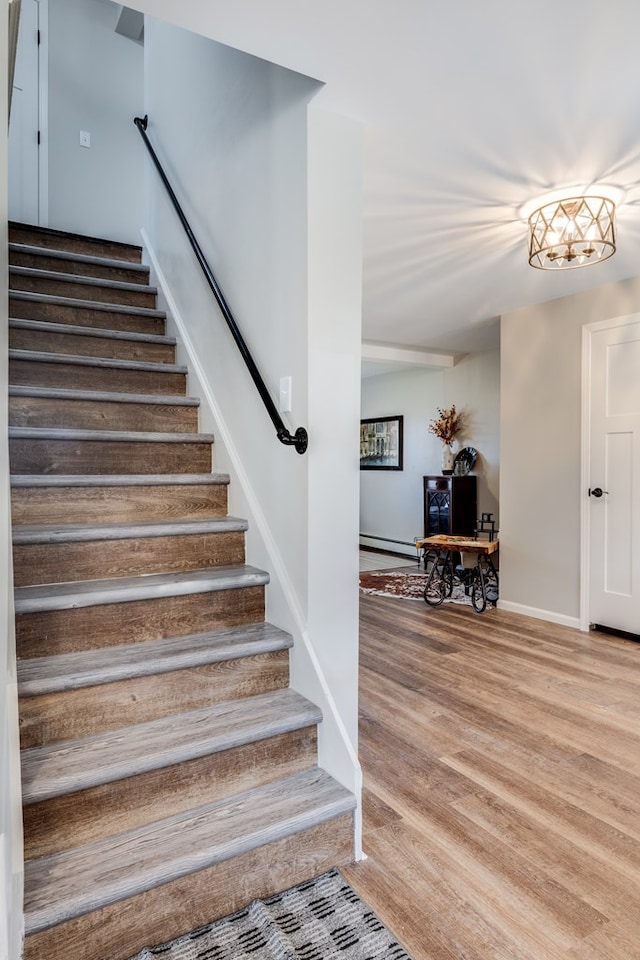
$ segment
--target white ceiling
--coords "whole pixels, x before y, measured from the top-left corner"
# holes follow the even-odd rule
[[[640,273],[640,2],[636,0],[539,0],[535,4],[509,0],[263,0],[140,0],[133,6],[323,81],[322,105],[363,121],[366,133],[363,339],[377,343],[409,346],[444,353],[468,352],[498,344],[499,315],[526,305],[574,293]],[[622,197],[617,216],[618,252],[608,262],[572,271],[537,271],[528,266],[526,222],[520,208],[531,199],[552,190],[601,184],[619,187]]]

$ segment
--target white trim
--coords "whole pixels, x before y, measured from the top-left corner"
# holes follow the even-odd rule
[[[393,540],[390,538],[381,538],[360,534],[359,537],[359,544],[361,548],[373,547],[383,551],[416,559],[416,563],[420,560],[420,555],[416,548],[414,543],[398,540]]]
[[[422,366],[444,368],[454,367],[455,357],[450,354],[437,354],[417,349],[409,349],[405,347],[379,344],[363,341],[361,356],[363,361],[386,363],[391,362],[413,366]]]
[[[592,332],[598,332],[604,330],[625,326],[631,323],[640,321],[640,312],[633,313],[619,316],[583,325],[583,329]]]
[[[48,145],[49,141],[48,118],[49,113],[48,92],[49,13],[48,0],[38,0],[39,7],[38,26],[40,33],[40,42],[38,54],[38,92],[40,144],[38,154],[38,224],[46,228],[49,224],[49,193],[48,160],[49,156]]]
[[[499,600],[497,604],[498,608],[510,612],[542,620],[576,629],[581,629],[580,619],[561,614],[554,611],[549,611],[509,601]]]
[[[580,585],[579,608],[580,629],[587,630],[589,625],[590,597],[590,512],[588,508],[588,494],[591,450],[590,449],[591,426],[590,418],[591,382],[590,372],[591,366],[591,337],[593,324],[582,327],[581,413],[581,417],[580,520]]]
[[[10,907],[6,889],[5,872],[3,868],[6,861],[5,837],[4,833],[0,833],[0,960],[6,960],[9,956],[9,940],[8,925],[7,921],[9,917]]]
[[[323,698],[319,705],[325,718],[330,716],[332,725],[339,735],[352,767],[353,783],[345,785],[355,791],[357,802],[354,821],[354,855],[356,860],[362,859],[362,809],[361,805],[362,773],[358,758],[336,706],[333,696],[322,671],[305,626],[305,619],[281,555],[219,407],[211,390],[197,350],[188,333],[188,328],[176,303],[146,231],[141,229],[142,241],[167,307],[174,323],[201,391],[201,401],[209,407],[216,424],[216,432],[225,448],[234,470],[235,476],[242,488],[252,515],[252,520],[261,536],[268,554],[273,577],[279,583],[297,629],[297,638],[302,642],[308,659],[314,671]],[[331,773],[330,757],[323,757],[320,739],[318,749],[318,763]]]
[[[590,483],[591,437],[591,422],[590,418],[591,398],[592,333],[624,326],[636,322],[640,319],[640,312],[585,324],[582,328],[582,337],[581,436],[581,477],[580,518],[580,610],[579,625],[581,630],[585,631],[589,629],[590,619],[590,575],[591,535],[588,491]]]

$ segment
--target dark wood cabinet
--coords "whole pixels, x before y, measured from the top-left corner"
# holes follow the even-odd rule
[[[423,477],[424,487],[424,537],[438,534],[447,534],[455,536],[474,536],[477,520],[477,478],[473,474],[461,477],[449,476],[427,476]]]

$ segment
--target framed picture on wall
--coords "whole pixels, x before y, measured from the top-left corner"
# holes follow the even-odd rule
[[[401,471],[403,467],[403,416],[381,418],[361,420],[360,435],[360,470],[392,470]]]

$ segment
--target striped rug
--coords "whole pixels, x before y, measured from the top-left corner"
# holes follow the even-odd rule
[[[321,876],[268,899],[254,901],[245,909],[162,946],[144,949],[132,960],[255,960],[367,960],[411,960],[408,954],[344,879],[338,870],[333,870]]]

